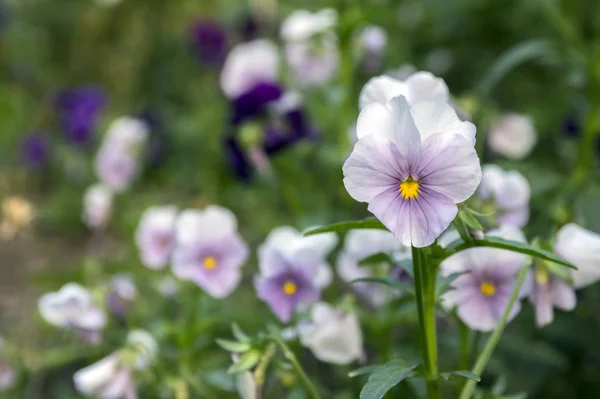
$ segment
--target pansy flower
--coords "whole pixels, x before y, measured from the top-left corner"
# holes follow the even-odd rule
[[[87,145],[93,138],[94,130],[106,101],[105,94],[101,87],[95,86],[82,86],[76,88],[63,90],[57,96],[55,104],[58,113],[59,121],[68,139],[76,145]]]
[[[537,133],[533,123],[532,119],[526,116],[517,114],[508,114],[502,118],[494,128],[489,132],[488,143],[491,150],[496,153],[512,159],[524,159],[533,149],[537,140]]]
[[[373,103],[365,107],[359,116],[357,124],[357,135],[359,139],[343,167],[345,188],[355,200],[369,203],[368,209],[406,246],[423,247],[431,245],[456,217],[458,209],[456,204],[465,201],[474,193],[481,180],[481,168],[474,148],[475,128],[470,122],[461,122],[452,108],[446,103],[421,102],[410,108],[405,98],[401,96],[393,99],[385,105]]]
[[[574,223],[569,223],[561,228],[557,233],[554,251],[563,258],[576,266],[578,270],[570,270],[574,288],[583,288],[600,280],[600,235],[584,228]]]
[[[524,285],[524,289],[529,292],[529,297],[535,311],[536,323],[538,327],[542,327],[551,323],[554,318],[554,306],[564,311],[569,311],[574,309],[576,304],[576,298],[575,291],[571,284],[560,276],[554,274],[544,265],[540,264],[528,273],[527,279]]]
[[[107,296],[107,304],[113,314],[120,318],[123,318],[132,306],[137,296],[137,288],[134,280],[132,276],[127,274],[118,274],[111,279],[109,288],[109,292]]]
[[[175,276],[184,280],[190,280],[215,298],[223,298],[229,295],[237,286],[241,280],[242,275],[241,268],[247,260],[249,253],[247,246],[237,231],[237,221],[232,212],[222,207],[212,205],[201,211],[197,210],[184,210],[178,218],[176,225],[176,246],[173,254],[172,269]]]
[[[207,64],[218,65],[223,61],[227,51],[228,43],[227,33],[222,25],[218,21],[205,19],[201,19],[193,22],[190,29],[189,38],[191,46],[193,51],[200,61]]]
[[[50,142],[47,135],[43,132],[33,132],[24,137],[21,143],[21,161],[27,166],[33,169],[40,169],[47,164],[50,153]]]
[[[82,217],[86,226],[91,229],[102,229],[106,228],[112,214],[113,202],[113,191],[101,184],[96,184],[89,187],[84,194],[83,201],[83,212]]]
[[[511,225],[519,227],[526,225],[529,218],[529,203],[531,192],[529,183],[525,177],[520,173],[516,171],[505,171],[496,165],[484,165],[482,168],[482,178],[481,183],[477,191],[477,197],[485,203],[482,206],[483,210],[487,212],[487,208],[494,212],[493,217],[498,225]]]
[[[138,247],[143,264],[151,269],[161,269],[166,267],[171,257],[172,252],[175,245],[175,226],[178,210],[175,206],[158,206],[151,207],[145,211],[140,220],[135,236],[136,243]]]

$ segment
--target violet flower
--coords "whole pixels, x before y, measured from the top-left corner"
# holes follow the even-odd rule
[[[453,281],[452,286],[454,290],[447,292],[443,298],[445,306],[456,307],[458,317],[470,328],[481,331],[491,331],[497,326],[507,306],[516,281],[516,276],[519,270],[528,261],[526,256],[519,253],[494,248],[482,247],[474,247],[451,256],[442,262],[440,266],[442,275],[448,276],[453,273],[467,272]],[[498,235],[508,239],[524,241],[524,237],[518,228],[506,226],[498,230],[490,231],[489,235]],[[519,313],[521,306],[518,300],[510,311],[509,321]],[[526,296],[527,290],[521,289],[520,297]]]
[[[97,86],[83,86],[64,90],[58,94],[55,105],[57,110],[60,123],[68,139],[75,144],[82,146],[87,145],[93,138],[94,130],[106,101],[105,95],[102,89]]]
[[[193,22],[189,33],[191,47],[195,54],[201,62],[213,65],[218,65],[224,60],[228,47],[228,40],[226,31],[218,21],[203,19]]]
[[[108,294],[107,299],[108,305],[113,314],[122,319],[132,306],[137,296],[137,288],[131,275],[125,274],[120,274],[113,277],[111,281],[109,294]]]
[[[214,298],[223,298],[227,296],[237,287],[242,278],[241,268],[247,260],[249,253],[247,246],[237,231],[237,221],[233,213],[222,207],[212,205],[201,211],[195,210],[186,210],[182,212],[177,221],[176,228],[176,246],[173,254],[172,269],[175,276],[181,279],[192,281]]]
[[[141,217],[135,236],[136,243],[140,252],[140,256],[144,265],[151,269],[157,270],[165,268],[170,260],[173,249],[175,245],[175,226],[178,209],[174,206],[161,206],[148,208]]]
[[[576,303],[576,297],[574,289],[570,283],[557,275],[551,273],[545,266],[541,265],[530,271],[524,284],[524,288],[529,294],[529,298],[534,307],[537,327],[542,327],[551,323],[554,317],[554,307],[567,311],[574,310]]]
[[[54,326],[67,329],[73,329],[80,333],[86,338],[93,342],[98,342],[100,338],[100,332],[104,327],[106,323],[106,317],[103,311],[98,307],[94,305],[91,294],[88,290],[76,283],[68,283],[62,287],[59,291],[45,294],[40,297],[38,301],[38,308],[41,315],[48,323]]]
[[[21,159],[24,164],[33,169],[40,169],[47,164],[50,153],[50,143],[47,135],[43,132],[34,132],[28,135],[21,141]]]
[[[304,237],[292,227],[282,227],[272,231],[258,250],[259,266],[259,274],[255,278],[255,286],[259,298],[267,303],[276,316],[283,322],[287,322],[291,319],[293,311],[303,307],[317,300],[320,296],[320,291],[331,282],[332,276],[330,268],[325,259],[326,255],[332,250],[338,238],[331,234],[325,234],[312,237]]]
[[[401,96],[393,99],[385,105],[375,102],[365,107],[359,116],[357,124],[357,135],[359,139],[343,167],[345,188],[355,200],[369,203],[368,209],[406,246],[423,247],[431,245],[456,217],[458,209],[456,204],[465,201],[474,193],[481,180],[481,170],[474,146],[476,128],[469,122],[461,122],[452,108],[447,103],[420,102],[410,108],[405,98]]]

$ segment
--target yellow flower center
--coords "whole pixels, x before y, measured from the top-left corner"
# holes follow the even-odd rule
[[[399,189],[400,193],[404,199],[413,199],[417,198],[420,192],[419,183],[410,177],[400,183],[400,187]]]
[[[290,296],[295,294],[297,291],[297,286],[293,281],[287,280],[283,285],[283,291],[286,295]]]
[[[203,265],[206,269],[210,270],[214,269],[217,265],[217,259],[211,256],[208,256],[203,259]]]
[[[496,291],[496,287],[493,283],[487,282],[482,282],[480,285],[480,289],[481,293],[485,296],[490,297],[494,295]]]
[[[535,279],[537,284],[540,285],[547,285],[550,277],[546,269],[542,267],[540,267],[536,269],[535,274]]]

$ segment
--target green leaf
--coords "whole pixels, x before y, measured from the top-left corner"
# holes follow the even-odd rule
[[[470,371],[466,370],[455,370],[457,371],[445,372],[440,374],[440,376],[446,380],[448,380],[451,378],[456,377],[460,377],[480,382],[480,377],[476,374]]]
[[[248,343],[234,341],[222,339],[216,339],[217,344],[222,348],[227,351],[237,353],[245,352],[251,348],[251,345]]]
[[[393,258],[387,254],[383,253],[377,253],[375,254],[362,259],[359,263],[360,266],[364,266],[369,265],[385,263],[388,264],[394,264],[395,262]]]
[[[348,377],[350,378],[354,378],[358,376],[372,373],[376,368],[381,366],[375,365],[370,365],[372,366],[367,366],[359,368],[348,373]]]
[[[564,260],[555,254],[551,252],[542,249],[536,248],[526,243],[510,240],[506,240],[499,237],[487,237],[480,240],[474,240],[473,244],[463,242],[461,243],[457,240],[449,245],[449,249],[452,247],[455,251],[455,253],[476,246],[492,247],[495,248],[504,249],[528,255],[566,266],[570,268],[577,269],[574,265]]]
[[[397,263],[402,269],[408,273],[411,278],[414,278],[414,270],[413,263],[412,259],[404,259]]]
[[[251,337],[246,334],[240,327],[236,322],[232,323],[232,332],[234,336],[238,341],[242,342],[247,343],[251,341]]]
[[[464,224],[468,227],[474,230],[484,231],[484,227],[480,220],[478,219],[476,215],[473,214],[466,210],[461,210],[459,213],[459,217]]]
[[[445,293],[453,289],[451,285],[457,278],[469,272],[467,271],[460,272],[452,273],[447,276],[440,276],[436,285],[436,296],[439,297]]]
[[[352,284],[357,283],[378,283],[383,284],[407,294],[414,295],[414,287],[407,283],[399,281],[390,277],[376,276],[371,276],[355,279],[349,282]]]
[[[323,233],[332,232],[336,232],[338,233],[356,229],[373,229],[388,230],[379,220],[375,219],[365,219],[363,220],[351,221],[347,221],[335,223],[327,226],[323,226],[315,228],[310,229],[304,232],[305,236]]]
[[[239,361],[233,364],[227,371],[228,374],[237,374],[248,370],[254,367],[258,362],[262,354],[259,350],[253,349],[247,352],[241,357]]]
[[[389,362],[382,366],[378,366],[370,376],[368,382],[363,388],[360,394],[360,399],[380,399],[393,387],[405,379],[415,376],[414,370],[419,364],[413,364],[411,365],[401,360],[396,359]]]

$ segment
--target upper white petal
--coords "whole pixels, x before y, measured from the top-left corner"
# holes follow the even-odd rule
[[[361,109],[372,103],[386,104],[389,101],[394,97],[401,95],[407,96],[408,92],[408,87],[404,82],[386,75],[371,78],[365,85],[361,91],[359,98],[359,108]]]
[[[459,134],[469,141],[473,146],[475,143],[476,127],[469,121],[461,121],[458,117],[455,111],[449,104],[443,102],[421,101],[414,104],[411,108],[410,112],[421,136],[422,140],[434,134],[440,133]]]
[[[314,35],[333,28],[337,22],[337,13],[335,9],[327,8],[314,13],[306,10],[297,10],[290,14],[283,22],[280,29],[280,35],[283,40],[290,41],[302,41],[307,39]]]
[[[78,391],[89,396],[97,395],[115,376],[118,370],[119,362],[118,354],[114,353],[87,367],[76,372],[73,377],[75,386]]]
[[[415,104],[421,101],[430,101],[447,103],[450,97],[448,88],[444,80],[435,76],[432,73],[424,71],[412,73],[405,81],[408,88],[408,93],[407,97],[410,104]]]
[[[600,279],[600,235],[585,229],[573,223],[571,223],[562,227],[557,234],[556,243],[554,248],[556,252],[566,260],[574,264],[579,269],[571,271],[573,282],[575,288],[581,288],[596,282]]]
[[[176,222],[176,234],[178,243],[185,244],[226,236],[235,233],[237,229],[237,220],[234,214],[226,208],[215,205],[211,205],[202,210],[185,210],[181,212]]]

